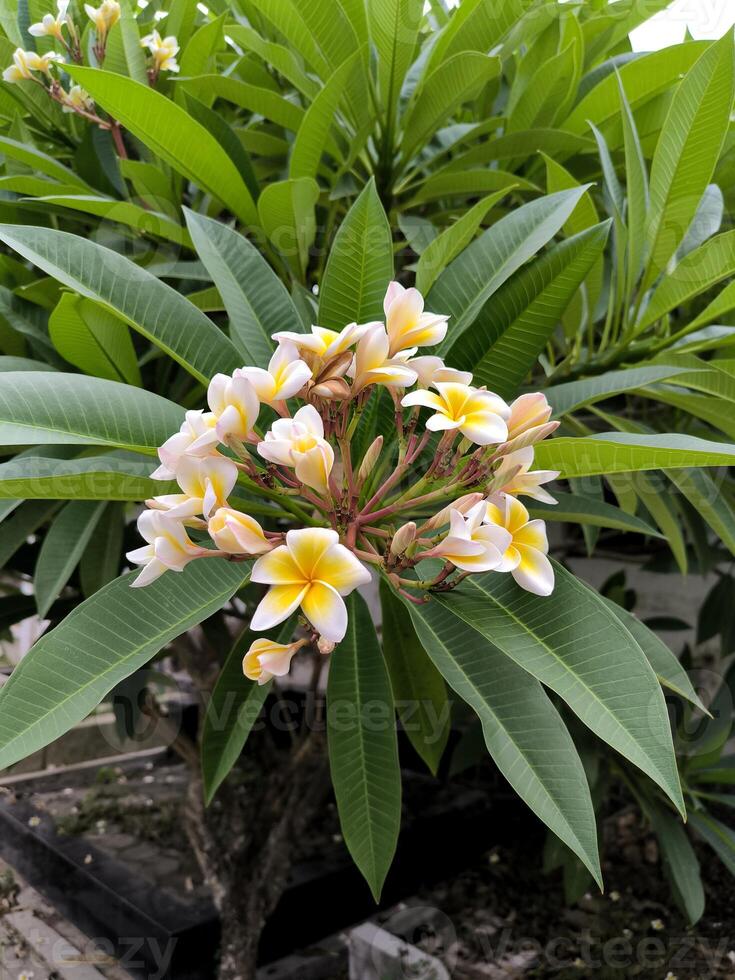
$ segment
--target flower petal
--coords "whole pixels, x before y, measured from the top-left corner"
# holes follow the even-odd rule
[[[314,571],[320,560],[327,550],[338,544],[339,536],[335,530],[324,528],[304,528],[288,531],[286,537],[286,545],[294,563],[303,575],[304,579],[311,579],[317,577]]]
[[[286,545],[282,545],[262,556],[254,563],[251,573],[251,581],[258,583],[283,585],[290,584],[304,585],[305,581],[305,576],[294,560],[290,550]],[[288,532],[292,534],[298,532]]]
[[[346,632],[348,619],[347,609],[343,599],[336,590],[329,585],[322,582],[315,582],[311,586],[301,604],[304,614],[317,631],[328,640],[339,643],[344,637]]]
[[[255,610],[250,625],[251,631],[260,631],[269,629],[285,620],[298,608],[309,589],[309,584],[296,584],[292,585],[275,585],[270,588]]]
[[[540,596],[547,596],[551,594],[554,588],[554,572],[550,562],[546,555],[534,548],[519,545],[517,549],[521,559],[519,564],[511,573],[518,584],[526,590]]]
[[[347,548],[340,544],[334,544],[323,553],[316,563],[313,569],[313,578],[331,586],[343,596],[348,594],[361,585],[368,584],[371,580],[370,572]]]

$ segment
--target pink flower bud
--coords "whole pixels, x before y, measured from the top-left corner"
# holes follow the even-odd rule
[[[409,522],[400,528],[393,537],[390,547],[390,552],[395,556],[405,553],[407,549],[415,540],[417,528],[415,522]]]
[[[366,452],[358,471],[357,478],[359,484],[364,483],[372,472],[380,456],[383,444],[383,436],[379,435],[370,446]]]

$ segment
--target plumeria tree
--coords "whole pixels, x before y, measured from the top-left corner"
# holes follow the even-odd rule
[[[223,917],[222,976],[252,972],[260,928],[283,888],[294,840],[324,801],[328,765],[347,846],[377,899],[397,845],[401,805],[395,709],[421,757],[436,771],[448,733],[449,688],[478,714],[489,753],[510,783],[564,845],[601,881],[594,811],[584,768],[559,708],[564,704],[681,814],[684,806],[661,682],[698,705],[691,683],[675,658],[631,615],[611,606],[549,556],[544,520],[556,510],[545,485],[555,477],[720,464],[733,458],[730,446],[691,437],[606,433],[551,438],[559,424],[544,394],[517,390],[539,348],[517,344],[495,358],[498,394],[453,359],[476,335],[484,299],[557,232],[581,199],[576,188],[544,198],[510,220],[524,223],[522,239],[501,221],[478,239],[470,261],[463,253],[441,276],[426,302],[415,288],[395,280],[390,233],[376,190],[368,185],[335,238],[310,324],[250,241],[221,222],[187,210],[187,227],[228,308],[227,334],[178,293],[129,260],[88,240],[53,229],[0,225],[0,239],[26,260],[140,331],[207,387],[208,408],[186,407],[132,385],[58,371],[5,373],[0,379],[0,435],[5,445],[35,442],[41,455],[19,458],[15,494],[40,492],[97,498],[147,499],[137,525],[146,543],[127,556],[141,568],[103,586],[35,645],[0,693],[0,766],[8,765],[61,734],[173,639],[209,700],[198,749],[178,733],[173,742],[192,767],[187,827]],[[261,733],[247,740],[266,697],[282,688],[294,657],[310,662],[314,691],[327,664],[326,734],[307,724],[288,746]],[[184,633],[225,607],[248,623],[223,662]],[[381,643],[361,592],[378,583],[386,628]],[[88,540],[100,515],[90,512],[70,528],[72,557],[80,535]],[[43,458],[44,446],[83,447],[76,459]],[[258,777],[245,783],[228,775],[256,759]],[[612,519],[598,506],[595,521]]]

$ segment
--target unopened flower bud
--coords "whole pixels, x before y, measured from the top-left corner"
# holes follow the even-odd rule
[[[364,456],[358,471],[357,480],[360,485],[365,482],[374,468],[380,456],[383,444],[383,436],[379,435],[372,443],[369,447]]]
[[[310,395],[332,400],[344,400],[350,397],[350,386],[342,378],[335,378],[327,381],[316,384],[310,389]]]
[[[407,549],[415,540],[417,528],[415,522],[409,522],[401,527],[393,537],[390,547],[390,552],[395,556],[405,553]]]
[[[431,518],[423,525],[423,530],[427,531],[439,528],[449,523],[450,517],[450,513],[453,509],[463,515],[482,499],[484,495],[478,492],[474,492],[463,496],[452,502]]]
[[[321,635],[317,642],[317,647],[320,654],[325,655],[331,654],[335,648],[335,642],[327,639]]]
[[[343,377],[352,363],[354,356],[351,350],[346,350],[331,359],[325,364],[315,380],[317,384],[325,381]]]

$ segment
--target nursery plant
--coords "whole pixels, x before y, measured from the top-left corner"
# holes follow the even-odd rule
[[[731,465],[732,328],[718,323],[732,308],[730,232],[719,233],[727,184],[733,80],[732,37],[634,58],[625,38],[643,15],[638,4],[463,4],[453,13],[416,3],[214,5],[206,19],[188,2],[138,11],[108,1],[97,8],[18,6],[16,19],[6,17],[2,208],[4,360],[0,361],[0,442],[10,460],[0,465],[4,563],[43,527],[34,583],[38,611],[58,619],[78,597],[67,585],[80,561],[84,601],[37,643],[0,692],[0,767],[10,765],[61,735],[173,641],[208,699],[200,746],[175,740],[192,768],[187,827],[223,918],[222,977],[252,974],[260,928],[282,892],[295,839],[323,802],[328,765],[345,841],[377,900],[395,851],[402,811],[395,710],[420,757],[436,772],[447,740],[451,699],[462,699],[479,718],[487,750],[507,780],[562,844],[601,883],[594,805],[580,751],[587,738],[616,759],[659,831],[691,858],[681,818],[706,802],[690,761],[678,768],[662,687],[702,709],[681,663],[639,620],[613,606],[549,556],[544,520],[583,525],[590,548],[599,527],[666,540],[684,569],[690,540],[735,550],[731,484],[707,472]],[[314,691],[327,664],[326,735],[307,725],[287,748],[252,730],[268,694],[277,693],[294,657],[309,664]],[[117,577],[130,509],[145,500],[127,562],[143,568]],[[376,630],[358,588],[379,588],[384,630]],[[675,887],[696,897],[691,859]],[[257,778],[237,779],[245,747]],[[555,476],[570,481],[567,491],[543,489]],[[231,638],[235,612],[247,628]],[[540,86],[542,71],[561,81]]]

